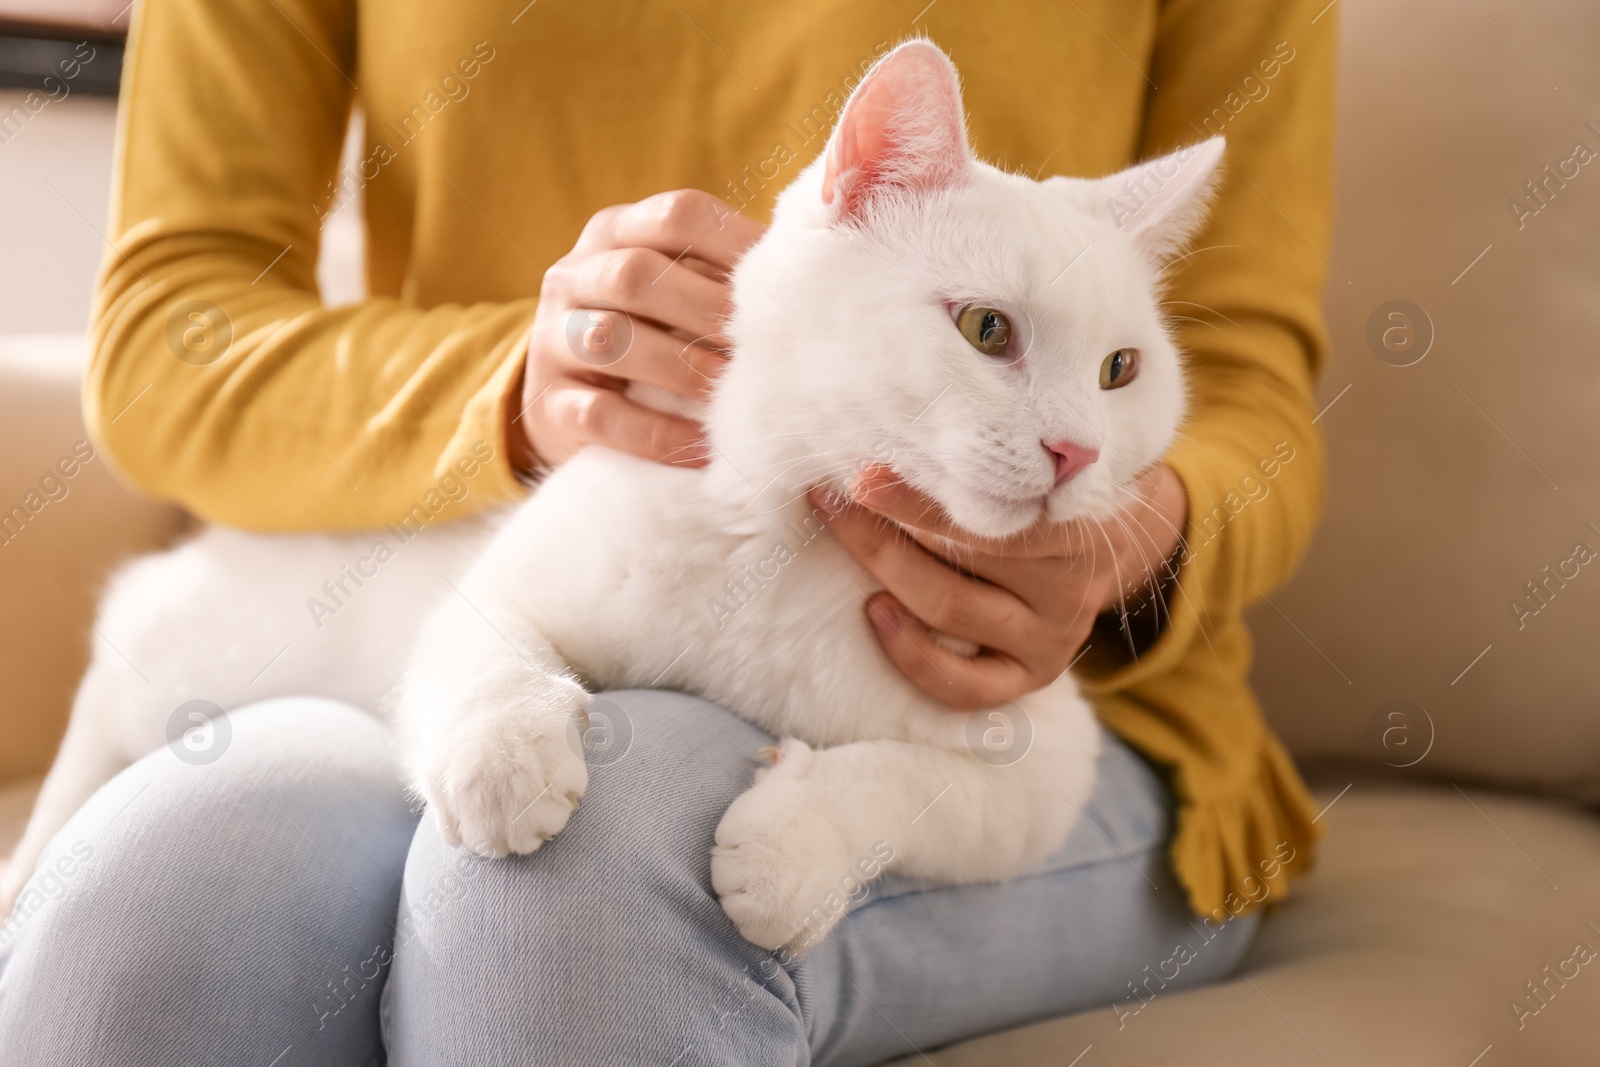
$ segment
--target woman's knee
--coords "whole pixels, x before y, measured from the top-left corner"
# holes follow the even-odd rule
[[[755,767],[751,756],[771,739],[753,726],[704,701],[669,692],[629,691],[598,696],[589,709],[591,726],[583,741],[591,774],[588,790],[565,829],[533,854],[486,862],[444,844],[426,816],[413,844],[406,871],[402,913],[412,911],[418,935],[460,924],[468,937],[475,925],[497,915],[556,926],[551,936],[578,936],[586,913],[606,905],[636,913],[640,908],[702,908],[710,898],[709,854],[716,823],[731,801],[749,786]],[[555,914],[554,903],[570,906],[586,900],[584,912]]]
[[[239,1003],[285,997],[281,1018],[304,1039],[328,1028],[326,997],[345,981],[345,963],[361,968],[360,943],[387,929],[415,816],[408,810],[384,729],[355,710],[324,700],[279,700],[246,709],[210,724],[207,761],[185,758],[197,749],[174,746],[141,759],[98,792],[58,835],[0,939],[0,959],[9,989],[0,1000],[0,1043],[10,1048],[28,1032],[50,1034],[50,1051],[26,1062],[62,1062],[91,1051],[98,1063],[134,1062],[121,1051],[160,1049],[174,1062],[201,1050],[222,1055],[220,1031],[247,1042],[249,1026],[234,1029]],[[368,1011],[367,1034],[329,1039],[338,1059],[375,1036]]]
[[[605,693],[590,706],[591,736],[598,727],[604,747],[586,739],[591,775],[588,793],[567,827],[532,855],[485,861],[446,846],[427,818],[412,844],[401,903],[398,946],[383,1018],[396,1067],[433,1061],[469,1040],[473,1061],[493,1064],[506,1048],[532,1049],[554,1061],[582,1047],[589,1062],[669,1062],[690,1042],[713,1053],[706,1062],[771,1062],[774,1051],[800,1048],[803,1037],[789,977],[762,952],[739,937],[709,886],[710,851],[715,827],[730,802],[751,783],[754,753],[771,738],[714,705],[670,692]],[[486,996],[502,1008],[472,1035],[452,1033],[460,1002],[476,1003]]]

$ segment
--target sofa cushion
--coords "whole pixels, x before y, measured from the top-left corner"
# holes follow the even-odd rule
[[[1081,1067],[1203,1067],[1269,1063],[1277,1067],[1456,1067],[1534,1064],[1550,1067],[1595,1063],[1600,983],[1600,820],[1564,802],[1436,785],[1359,780],[1340,798],[1347,777],[1318,790],[1329,826],[1318,867],[1295,895],[1268,915],[1236,979],[1206,988],[1151,1000],[1131,1018],[1109,1007],[898,1060],[895,1067],[989,1067],[994,1064],[1065,1067],[1092,1045]]]
[[[1300,574],[1252,614],[1258,652],[1255,679],[1274,725],[1296,755],[1360,756],[1401,765],[1427,753],[1413,772],[1600,795],[1599,561],[1600,529],[1600,361],[1594,350],[1600,319],[1600,68],[1592,57],[1600,32],[1600,4],[1536,0],[1530,5],[1501,0],[1344,0],[1330,14],[1343,22],[1336,220],[1326,304],[1334,345],[1320,388],[1331,468],[1326,518]]]
[[[79,384],[86,344],[82,336],[0,337],[0,602],[7,609],[0,613],[0,738],[0,781],[43,770],[52,760],[78,680],[86,664],[99,589],[109,568],[131,553],[149,551],[168,541],[180,527],[183,516],[172,507],[136,498],[120,485],[90,443],[79,412]]]

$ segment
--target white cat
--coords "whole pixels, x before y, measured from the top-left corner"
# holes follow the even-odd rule
[[[933,44],[912,40],[885,57],[853,92],[825,152],[779,198],[771,228],[735,271],[732,358],[705,415],[715,457],[705,470],[671,468],[592,446],[550,475],[527,501],[498,519],[425,530],[422,535],[260,536],[213,528],[176,550],[134,563],[115,579],[100,612],[98,650],[75,704],[70,728],[3,889],[9,901],[54,832],[107,778],[165,740],[175,707],[199,697],[228,708],[278,694],[326,694],[375,711],[393,707],[410,776],[446,838],[489,856],[530,852],[563,828],[588,784],[582,745],[574,742],[591,689],[658,686],[696,692],[785,739],[722,819],[710,859],[712,884],[743,935],[768,949],[815,941],[839,916],[823,902],[886,842],[901,873],[950,884],[1016,876],[1061,845],[1093,787],[1098,728],[1069,675],[990,717],[952,714],[898,674],[876,643],[862,601],[879,587],[824,531],[805,494],[812,485],[842,490],[856,470],[880,460],[942,505],[957,524],[980,535],[1007,536],[1038,521],[1107,517],[1173,441],[1186,403],[1180,363],[1159,309],[1160,268],[1201,223],[1222,152],[1220,138],[1101,180],[1030,180],[975,161],[966,140],[956,69]],[[306,595],[324,596],[335,612],[307,622]],[[984,745],[996,732],[1012,746],[997,756]]]

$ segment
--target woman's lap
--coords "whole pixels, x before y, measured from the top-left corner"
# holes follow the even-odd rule
[[[389,930],[399,891],[400,870],[417,819],[409,810],[384,730],[369,718],[334,702],[297,698],[231,716],[228,747],[213,763],[190,764],[165,748],[136,763],[99,791],[56,837],[39,870],[78,844],[90,854],[59,891],[26,917],[0,951],[0,1060],[46,1067],[57,1064],[268,1064],[289,1049],[277,1067],[303,1063],[365,1064],[376,1042],[377,983],[346,982],[346,966],[360,967],[352,948]],[[351,1006],[332,1018],[320,1012],[338,983]]]
[[[390,1061],[398,1067],[443,1063],[867,1063],[1051,1014],[1109,1005],[1141,991],[1180,938],[1199,950],[1169,986],[1193,985],[1227,972],[1242,952],[1254,924],[1234,922],[1220,932],[1193,924],[1166,864],[1167,798],[1153,771],[1118,741],[1107,744],[1095,793],[1068,845],[1032,876],[996,886],[918,888],[888,876],[824,941],[787,967],[738,936],[709,889],[709,841],[723,809],[749,782],[764,734],[720,709],[676,693],[626,692],[602,697],[588,794],[567,829],[534,855],[490,862],[447,847],[407,806],[386,734],[359,713],[319,700],[282,701],[235,715],[231,750],[211,766],[188,766],[163,750],[126,771],[62,832],[51,856],[89,852],[0,943],[0,1048],[29,1051],[18,1062],[49,1064],[218,1061],[271,1065],[362,1064],[376,1056],[378,985],[392,956],[382,1007]]]

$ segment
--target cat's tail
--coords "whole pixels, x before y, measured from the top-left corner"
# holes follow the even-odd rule
[[[99,788],[130,763],[119,742],[121,734],[116,721],[116,710],[123,695],[123,677],[128,667],[97,654],[79,687],[64,740],[44,783],[23,836],[0,874],[0,924],[15,903],[53,837]]]

